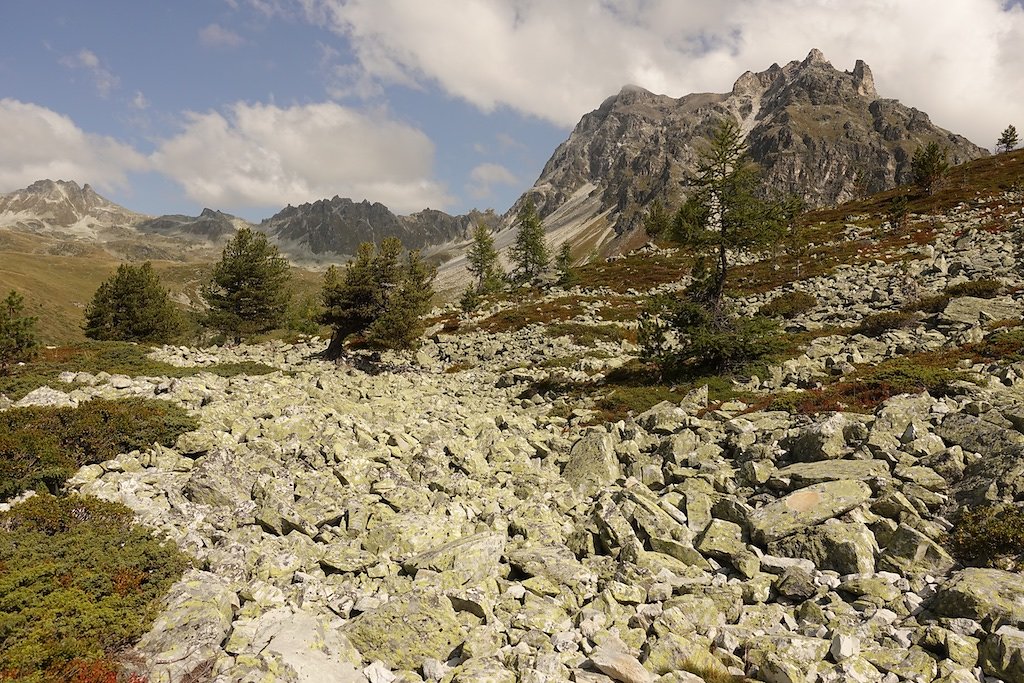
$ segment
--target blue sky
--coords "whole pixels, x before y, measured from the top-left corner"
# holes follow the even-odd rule
[[[803,57],[813,47],[821,48],[836,67],[850,70],[858,57],[872,66],[880,94],[928,111],[935,122],[989,147],[1008,122],[1024,127],[1024,8],[994,0],[723,0],[714,4],[696,0],[180,0],[163,2],[132,0],[3,0],[0,46],[0,192],[16,190],[43,176],[87,182],[113,200],[144,213],[196,213],[206,205],[258,220],[287,205],[337,195],[383,202],[401,214],[428,207],[459,213],[474,207],[505,211],[537,177],[545,161],[583,115],[628,82],[677,97],[693,91],[727,91],[740,73]]]

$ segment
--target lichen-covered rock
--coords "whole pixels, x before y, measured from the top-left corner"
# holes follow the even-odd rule
[[[919,531],[902,523],[888,540],[885,548],[879,558],[878,564],[880,569],[908,574],[944,574],[955,566],[955,560],[939,545]]]
[[[983,671],[989,676],[996,677],[1010,683],[1024,683],[1024,631],[1005,624],[988,636],[983,643],[980,652],[980,661]]]
[[[845,513],[870,499],[871,489],[864,482],[852,480],[841,480],[818,484],[800,489],[776,501],[756,510],[751,517],[751,538],[757,543],[764,545]]]
[[[562,472],[563,478],[578,492],[584,495],[590,495],[615,482],[621,475],[619,463],[615,452],[613,439],[609,433],[594,431],[585,436],[573,445],[569,458]]]
[[[932,602],[933,611],[943,616],[969,618],[981,622],[1006,624],[1019,628],[1024,627],[1024,575],[996,569],[968,568],[955,574],[937,593]]]
[[[832,570],[842,574],[868,574],[875,571],[875,559],[878,549],[874,536],[869,528],[862,523],[844,523],[834,519],[768,544],[768,550],[771,554],[787,557],[796,557],[811,560],[819,569]]]
[[[465,638],[463,628],[449,599],[443,595],[433,591],[417,591],[394,599],[371,611],[361,614],[346,624],[341,630],[368,662],[377,658],[395,669],[418,669],[426,659],[431,658],[446,661]]]
[[[197,570],[190,570],[170,590],[167,597],[167,606],[160,614],[149,631],[135,647],[135,651],[145,662],[143,668],[149,680],[155,683],[177,683],[193,670],[212,664],[221,654],[220,646],[230,631],[234,613],[239,605],[237,596],[228,581],[214,574]]]
[[[452,572],[461,584],[476,583],[489,576],[496,575],[498,568],[498,564],[504,552],[507,537],[502,534],[485,532],[458,539],[410,558],[403,563],[403,567],[414,575],[419,569],[427,569],[438,572]]]

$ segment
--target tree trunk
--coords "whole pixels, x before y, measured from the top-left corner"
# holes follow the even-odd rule
[[[323,353],[324,358],[328,360],[336,360],[344,354],[344,347],[345,335],[339,334],[336,329],[332,334],[332,335],[329,345]]]

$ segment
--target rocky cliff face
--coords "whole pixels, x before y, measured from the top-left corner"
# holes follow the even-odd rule
[[[0,195],[0,227],[9,227],[36,232],[62,232],[86,237],[95,236],[105,228],[130,225],[144,217],[104,198],[95,192],[89,184],[80,187],[76,182],[60,180],[40,180],[21,190],[6,194]]]
[[[259,228],[277,240],[287,252],[297,255],[304,253],[317,256],[328,254],[340,255],[353,254],[361,241],[380,242],[384,237],[397,236],[407,248],[422,248],[463,239],[476,222],[496,223],[497,219],[492,213],[473,212],[462,216],[452,216],[440,211],[428,209],[408,216],[397,216],[381,203],[365,201],[357,202],[337,196],[333,198],[286,208],[260,224]]]
[[[910,180],[910,160],[917,147],[934,140],[948,148],[954,164],[983,156],[988,152],[960,136],[935,126],[924,112],[905,106],[895,100],[878,98],[870,68],[859,60],[851,73],[835,69],[818,50],[812,50],[806,59],[739,76],[731,92],[722,94],[692,94],[676,99],[629,85],[582,119],[566,142],[559,146],[534,185],[514,206],[511,216],[525,200],[534,200],[549,229],[583,230],[597,221],[620,235],[638,226],[642,209],[657,198],[674,206],[682,201],[702,142],[726,116],[736,119],[746,133],[751,157],[762,166],[767,184],[776,191],[796,194],[815,207],[848,200],[858,194],[882,190]]]
[[[220,211],[204,208],[200,215],[195,217],[183,215],[164,215],[156,218],[143,220],[136,224],[136,228],[142,232],[184,237],[203,240],[215,243],[219,243],[231,238],[240,227],[250,225],[247,221]]]

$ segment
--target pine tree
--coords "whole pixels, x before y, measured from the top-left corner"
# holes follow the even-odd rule
[[[679,211],[674,222],[674,231],[685,244],[713,258],[704,288],[712,308],[717,309],[723,297],[730,267],[729,254],[737,250],[769,246],[782,236],[790,211],[786,201],[770,201],[759,194],[759,168],[749,159],[739,125],[731,119],[725,119],[699,156],[696,175],[691,179],[696,190]]]
[[[1017,147],[1018,143],[1018,135],[1015,127],[1011,124],[1003,131],[996,144],[996,153],[1011,151]]]
[[[568,242],[563,242],[556,257],[555,262],[556,270],[559,276],[558,284],[564,287],[571,286],[576,279],[576,275],[572,260],[571,247]]]
[[[932,141],[917,150],[912,159],[912,172],[915,185],[926,191],[929,195],[933,194],[940,185],[949,168],[947,150],[936,142]]]
[[[487,293],[500,290],[503,284],[504,273],[499,262],[498,254],[495,248],[493,234],[484,224],[478,224],[473,230],[473,242],[467,253],[467,268],[476,279],[475,290],[479,293]]]
[[[510,258],[515,266],[514,271],[515,279],[519,282],[530,282],[543,273],[550,261],[543,224],[537,214],[534,204],[528,201],[523,205],[517,216],[518,230],[515,242],[510,251]]]
[[[368,242],[360,244],[356,256],[343,271],[333,267],[326,272],[322,294],[324,312],[319,321],[333,327],[332,339],[324,355],[335,359],[342,354],[345,341],[354,334],[362,334],[371,345],[380,348],[408,348],[414,345],[423,330],[422,316],[428,311],[433,294],[433,283],[437,269],[424,262],[418,251],[409,252],[403,262],[401,258],[402,246],[398,238],[384,239],[379,248]]]
[[[278,249],[269,243],[265,234],[243,227],[224,248],[221,259],[214,267],[212,277],[203,293],[210,307],[206,320],[208,326],[231,336],[237,344],[245,336],[268,331],[283,323],[291,294],[287,286],[290,277],[288,262],[280,255]]]
[[[165,343],[172,341],[183,332],[184,321],[149,261],[139,266],[121,264],[115,273],[99,286],[86,310],[85,335],[91,339]]]
[[[24,299],[17,291],[11,290],[6,298],[0,302],[0,376],[7,375],[11,364],[28,360],[34,355],[37,342],[35,330],[36,318],[23,315],[24,305]]]
[[[644,219],[643,226],[648,236],[653,239],[667,235],[671,227],[672,217],[671,213],[667,211],[661,201],[654,201]]]

